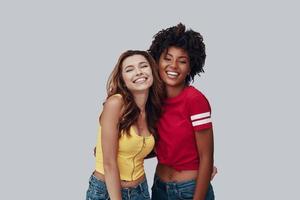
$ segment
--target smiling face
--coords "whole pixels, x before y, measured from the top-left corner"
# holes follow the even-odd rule
[[[172,46],[171,46],[162,53],[159,59],[159,73],[161,78],[166,85],[166,87],[183,87],[185,84],[185,80],[190,71],[189,57],[187,53],[184,49]]]
[[[140,91],[149,90],[153,83],[153,79],[152,70],[148,61],[144,56],[140,55],[136,54],[138,55],[133,55],[128,57],[123,60],[122,65],[122,77],[126,86],[130,92]]]

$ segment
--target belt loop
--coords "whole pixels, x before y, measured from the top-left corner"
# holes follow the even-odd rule
[[[143,191],[142,183],[144,182],[141,183],[138,185],[141,191],[142,193]]]
[[[127,192],[128,199],[132,199],[130,197],[130,189],[128,189]]]

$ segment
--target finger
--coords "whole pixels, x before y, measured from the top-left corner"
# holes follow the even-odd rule
[[[218,172],[216,167],[214,165],[213,170],[211,177],[211,180],[213,180],[215,176]]]

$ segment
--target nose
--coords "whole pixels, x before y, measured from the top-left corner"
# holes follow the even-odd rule
[[[136,68],[136,75],[138,76],[143,74],[142,69],[138,68]]]
[[[178,69],[178,64],[176,60],[174,59],[171,64],[171,67],[176,69],[177,67]]]

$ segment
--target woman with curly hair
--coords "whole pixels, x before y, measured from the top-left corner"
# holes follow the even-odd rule
[[[190,85],[196,75],[203,71],[206,55],[202,36],[199,33],[192,30],[186,30],[185,26],[181,23],[176,26],[162,30],[155,35],[149,50],[148,50],[158,64],[158,68],[159,74],[165,86],[167,97],[164,101],[162,109],[162,115],[157,123],[158,135],[158,140],[155,148],[158,161],[152,189],[152,200],[175,200],[179,199],[210,200],[214,199],[214,193],[210,182],[213,169],[213,133],[211,117],[211,109],[208,101],[204,95],[198,90]]]
[[[97,142],[96,155],[96,169],[90,178],[88,190],[86,196],[86,200],[102,200],[106,199],[121,200],[134,199],[145,200],[150,199],[147,183],[144,170],[144,159],[153,149],[157,132],[156,125],[161,112],[161,103],[163,99],[163,85],[159,77],[156,64],[150,54],[145,51],[130,50],[123,53],[120,57],[116,65],[109,78],[107,86],[107,97],[103,107],[103,110],[99,118],[100,126]]]

